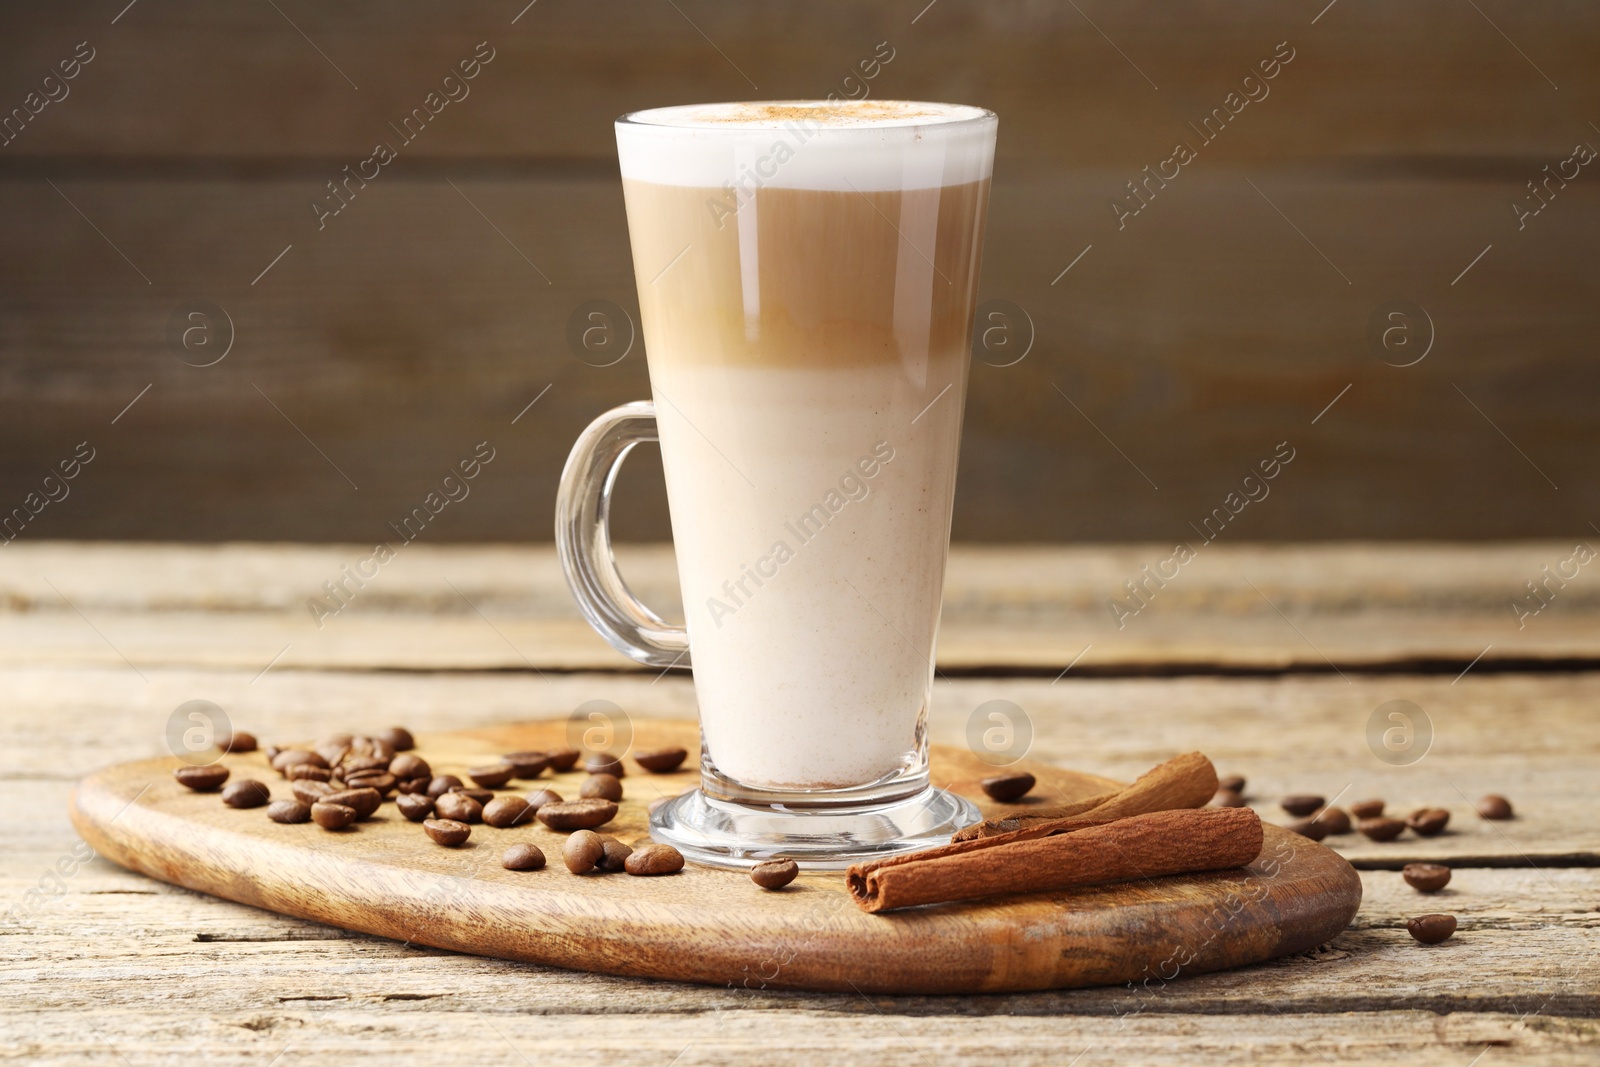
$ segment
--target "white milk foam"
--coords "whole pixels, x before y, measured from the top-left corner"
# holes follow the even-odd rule
[[[688,105],[654,109],[626,115],[616,123],[622,177],[667,185],[720,188],[726,183],[753,179],[759,186],[827,191],[878,191],[929,188],[974,182],[991,176],[996,116],[980,107],[904,101],[812,101]]]

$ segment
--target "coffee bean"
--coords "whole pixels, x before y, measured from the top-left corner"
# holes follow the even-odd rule
[[[543,852],[536,846],[525,842],[511,846],[502,853],[501,862],[503,868],[516,871],[528,871],[542,869],[546,864],[546,858]]]
[[[333,776],[333,772],[325,767],[320,767],[307,763],[301,763],[288,767],[286,776],[290,781],[301,780],[310,780],[322,782],[329,782]]]
[[[610,821],[616,815],[618,808],[615,802],[597,798],[546,804],[539,807],[536,817],[549,828],[558,831],[570,831],[584,829],[592,829]]]
[[[559,773],[564,773],[572,769],[581,755],[579,750],[571,748],[561,748],[547,751],[545,754],[549,760],[550,766],[553,770]]]
[[[1411,813],[1406,820],[1407,825],[1417,834],[1428,837],[1435,836],[1443,832],[1451,816],[1447,810],[1439,808],[1421,808]]]
[[[418,794],[426,796],[430,779],[429,777],[417,777],[401,782],[398,788],[399,792],[407,794]]]
[[[382,771],[363,771],[346,777],[346,785],[351,788],[370,788],[375,790],[385,797],[396,788],[398,782],[393,775]]]
[[[435,809],[437,816],[443,819],[464,823],[475,823],[481,820],[483,805],[473,798],[458,792],[449,792],[436,798]]]
[[[1352,828],[1352,821],[1350,815],[1339,807],[1328,807],[1315,816],[1315,821],[1325,828],[1325,833],[1329,835],[1338,835],[1350,832]]]
[[[1402,820],[1385,817],[1362,819],[1358,824],[1358,830],[1374,842],[1389,842],[1395,840],[1406,828],[1406,823]]]
[[[672,874],[682,870],[684,863],[684,857],[675,847],[666,844],[652,843],[632,852],[626,859],[625,869],[628,874],[638,876],[655,876]]]
[[[357,774],[373,771],[386,771],[391,760],[389,757],[374,755],[347,755],[338,765],[339,772],[342,777],[348,778]]]
[[[421,777],[431,777],[431,769],[426,760],[410,752],[395,756],[391,761],[387,771],[401,781]]]
[[[1349,804],[1350,814],[1358,819],[1376,818],[1383,815],[1385,803],[1382,799],[1368,799]]]
[[[331,768],[339,765],[350,751],[349,735],[339,735],[346,739],[338,742],[326,740],[320,741],[311,747]]]
[[[173,774],[177,781],[189,789],[198,792],[209,792],[217,789],[226,781],[230,773],[229,767],[219,764],[210,764],[202,766],[185,766],[174,769]]]
[[[472,779],[475,784],[483,788],[491,789],[505,786],[512,778],[515,773],[515,769],[510,763],[501,763],[494,765],[474,768],[468,771],[468,777]]]
[[[477,801],[481,806],[494,799],[495,795],[492,790],[471,786],[459,786],[448,791],[467,796]]]
[[[785,859],[766,862],[758,865],[751,870],[750,875],[752,881],[763,889],[772,890],[780,889],[792,882],[799,873],[798,865],[792,860]]]
[[[246,753],[256,751],[258,744],[256,737],[251,733],[243,731],[236,731],[231,736],[218,740],[218,747],[225,753]]]
[[[467,840],[472,829],[464,823],[446,818],[426,820],[423,825],[426,832],[433,841],[442,846],[451,847],[459,846]]]
[[[430,796],[437,797],[452,789],[463,785],[462,781],[454,775],[437,775],[431,779],[426,791]]]
[[[354,737],[350,732],[338,732],[322,736],[312,745],[313,749],[320,750],[325,747],[337,747],[341,749],[348,749]]]
[[[382,794],[375,789],[365,788],[350,788],[329,794],[320,799],[325,803],[339,804],[350,807],[356,811],[358,819],[365,819],[376,813],[382,803]]]
[[[568,870],[576,875],[590,872],[604,856],[604,840],[600,835],[588,830],[580,829],[573,833],[564,844],[562,849],[563,861]]]
[[[1328,828],[1317,819],[1308,817],[1299,819],[1286,825],[1286,829],[1315,841],[1320,841],[1328,834]]]
[[[340,830],[352,824],[358,816],[355,809],[342,804],[325,802],[317,802],[312,804],[310,809],[311,817],[318,825],[327,830]]]
[[[626,862],[634,850],[616,838],[602,835],[603,847],[602,857],[597,865],[600,869],[613,872],[623,870]]]
[[[273,802],[268,806],[267,815],[272,821],[285,824],[295,824],[308,822],[311,817],[311,811],[310,806],[300,800],[281,800]]]
[[[279,746],[273,745],[267,745],[262,748],[263,755],[268,761],[270,766],[272,761],[282,750]]]
[[[995,800],[1004,803],[1017,801],[1029,792],[1036,783],[1035,776],[1024,771],[982,779],[981,786],[983,792]]]
[[[1219,789],[1210,803],[1210,807],[1223,808],[1236,808],[1246,806],[1243,796],[1238,791]]]
[[[527,795],[526,799],[531,810],[536,811],[545,804],[556,803],[561,803],[563,799],[560,794],[548,789],[543,789]]]
[[[329,762],[316,752],[300,749],[288,749],[279,753],[271,762],[274,769],[287,777],[289,767],[303,763],[309,763],[314,766],[325,768],[329,766]]]
[[[423,794],[404,794],[397,798],[396,805],[401,814],[410,822],[420,822],[432,815],[435,808],[435,803],[434,799]]]
[[[327,782],[310,779],[298,779],[291,781],[291,789],[295,797],[306,804],[312,804],[338,791],[334,786]]]
[[[681,747],[661,747],[632,753],[632,758],[640,767],[652,773],[670,773],[676,770],[688,756],[687,750]]]
[[[393,753],[405,752],[415,748],[415,739],[408,729],[398,726],[393,726],[379,732],[376,737],[391,747]]]
[[[617,757],[605,752],[591,753],[584,761],[584,768],[588,774],[610,774],[620,778],[626,774],[621,762]]]
[[[1488,820],[1507,820],[1513,818],[1513,811],[1511,803],[1503,796],[1491,794],[1485,796],[1478,801],[1476,809],[1481,818]]]
[[[380,738],[371,736],[356,736],[351,738],[346,759],[382,759],[385,767],[397,752],[389,742]]]
[[[270,803],[270,792],[267,786],[257,780],[247,779],[231,783],[224,788],[221,795],[223,802],[230,807],[245,809],[260,807]]]
[[[513,767],[515,778],[529,780],[539,777],[550,764],[548,755],[541,751],[521,751],[503,755],[501,759]]]
[[[482,818],[485,823],[496,828],[509,828],[532,822],[535,813],[526,800],[519,796],[506,795],[492,799],[482,810]]]
[[[1450,938],[1457,928],[1457,920],[1453,915],[1443,914],[1429,914],[1407,920],[1408,933],[1416,940],[1424,944],[1435,944]]]
[[[1324,797],[1312,795],[1291,795],[1283,798],[1280,802],[1282,809],[1292,815],[1301,817],[1311,815],[1324,805]]]
[[[1236,793],[1243,794],[1246,784],[1246,777],[1235,774],[1218,778],[1218,790],[1228,790]]]
[[[621,781],[612,774],[598,773],[589,775],[581,784],[579,794],[581,798],[598,798],[613,801],[621,801],[623,794]]]
[[[1404,866],[1401,873],[1405,881],[1420,892],[1429,893],[1435,892],[1445,887],[1451,879],[1452,872],[1447,866],[1430,863],[1411,863]]]

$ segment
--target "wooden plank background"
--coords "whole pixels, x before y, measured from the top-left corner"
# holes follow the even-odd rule
[[[1600,519],[1590,458],[1600,437],[1593,341],[1600,318],[1593,245],[1600,221],[1600,175],[1587,166],[1521,231],[1509,205],[1583,141],[1600,147],[1600,10],[1579,3],[1167,2],[708,3],[390,3],[234,5],[102,1],[12,8],[0,15],[0,108],[8,113],[84,40],[95,56],[0,152],[0,513],[19,505],[85,439],[97,457],[23,537],[374,541],[482,439],[498,450],[470,498],[442,515],[429,540],[548,540],[555,480],[571,439],[595,413],[648,392],[640,347],[614,367],[591,367],[567,349],[566,322],[580,303],[605,299],[637,315],[610,121],[624,110],[680,101],[859,93],[982,103],[1002,116],[981,302],[1010,301],[1032,320],[1033,347],[1012,367],[975,362],[954,532],[962,540],[1182,539],[1282,440],[1298,451],[1267,499],[1239,516],[1237,537],[1255,539],[1574,537]],[[308,205],[483,40],[495,51],[470,88],[321,231]],[[1107,203],[1227,95],[1283,41],[1295,56],[1218,138],[1121,231]],[[1422,306],[1436,344],[1416,366],[1386,366],[1367,335],[1374,311],[1398,299]],[[663,540],[668,533],[659,468],[643,454],[625,476],[617,520],[622,537]],[[216,366],[188,366],[168,340],[168,322],[204,300],[223,308],[234,346]],[[869,82],[844,81],[883,41],[894,54]]]

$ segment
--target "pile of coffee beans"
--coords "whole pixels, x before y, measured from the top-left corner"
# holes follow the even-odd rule
[[[621,759],[608,753],[585,754],[574,748],[514,752],[466,770],[463,776],[435,773],[429,762],[414,752],[416,740],[408,729],[396,726],[368,736],[334,732],[308,746],[259,749],[287,784],[292,797],[273,798],[270,786],[253,778],[229,782],[230,768],[219,763],[176,768],[175,779],[193,792],[217,792],[226,806],[242,809],[265,807],[268,819],[281,824],[314,823],[328,832],[349,833],[392,800],[398,813],[441,847],[458,848],[471,838],[475,825],[510,831],[539,823],[549,831],[571,834],[561,852],[566,866],[575,873],[622,871],[635,876],[661,876],[682,870],[684,857],[671,846],[647,842],[635,850],[615,837],[594,833],[617,816],[626,772]],[[523,796],[512,790],[514,783],[572,771],[582,757],[584,775],[572,800],[545,786]],[[678,770],[689,754],[679,746],[634,752],[632,761],[648,773],[663,774]],[[500,862],[506,870],[533,871],[546,867],[545,852],[532,842],[519,842],[504,850]],[[254,735],[239,730],[217,741],[219,750],[232,754],[255,752],[260,747]]]

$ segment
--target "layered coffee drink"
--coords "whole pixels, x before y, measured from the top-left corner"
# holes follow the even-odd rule
[[[949,105],[862,101],[690,106],[634,114],[618,124],[621,167],[646,346],[707,759],[706,792],[738,799],[744,789],[894,797],[927,788],[925,737],[994,136],[994,117],[981,109]]]

